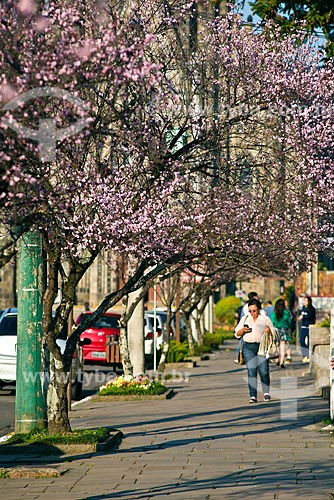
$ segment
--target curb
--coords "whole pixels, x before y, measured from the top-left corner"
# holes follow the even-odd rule
[[[197,365],[196,361],[187,361],[183,362],[167,363],[165,365],[165,369],[171,369],[188,368],[193,368],[197,366]]]
[[[0,446],[0,455],[33,455],[37,456],[44,455],[56,456],[63,455],[70,455],[99,452],[104,452],[116,447],[122,442],[123,434],[120,430],[114,429],[110,429],[109,436],[105,441],[100,443],[78,444],[57,444],[51,445],[42,443],[40,444],[13,444],[13,445],[5,443]]]
[[[132,401],[155,400],[159,400],[170,399],[176,394],[174,390],[171,389],[163,394],[157,395],[144,394],[136,395],[104,395],[106,396],[100,395],[92,396],[92,401],[95,402],[123,401]]]

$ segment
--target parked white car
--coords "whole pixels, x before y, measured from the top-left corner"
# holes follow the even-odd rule
[[[167,312],[164,310],[158,309],[156,310],[157,322],[158,326],[162,329],[163,341],[166,337],[167,325]],[[175,317],[173,317],[170,327],[169,335],[169,339],[174,339],[176,331],[176,324]],[[180,329],[181,341],[186,340],[187,336],[185,326],[182,317],[180,319]],[[145,315],[153,319],[154,317],[154,310],[145,311]]]
[[[11,386],[16,384],[16,370],[17,348],[17,308],[9,308],[4,311],[0,317],[0,389],[9,385]],[[82,348],[79,343],[72,361],[72,399],[79,399],[81,395],[82,385],[82,381],[84,366]],[[66,339],[67,331],[64,336],[60,335],[56,342],[60,348],[61,352],[64,352],[66,345]]]
[[[144,349],[145,355],[149,356],[153,356],[154,350],[154,336],[153,338],[154,324],[153,319],[145,313],[144,318]],[[156,330],[156,349],[159,350],[162,344],[162,330],[157,321]]]
[[[0,389],[6,385],[11,385],[15,384],[16,378],[16,360],[17,338],[17,309],[10,309],[4,310],[0,318]]]

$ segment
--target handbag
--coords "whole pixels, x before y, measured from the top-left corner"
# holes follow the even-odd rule
[[[276,335],[276,331],[275,334],[271,331],[270,333],[263,333],[259,348],[258,355],[263,356],[270,360],[271,359],[275,359],[279,357],[279,349],[277,344]]]
[[[240,339],[240,343],[238,355],[238,364],[243,365],[247,364],[246,363],[243,353],[243,341],[241,337]],[[246,320],[247,319],[249,315],[245,315],[243,319],[243,324],[245,324]]]
[[[240,349],[238,355],[238,363],[241,365],[246,365],[245,360],[242,349],[243,348],[243,344],[241,341],[240,345]]]
[[[269,350],[266,355],[266,358],[270,360],[279,358],[279,351],[276,345],[273,345]]]

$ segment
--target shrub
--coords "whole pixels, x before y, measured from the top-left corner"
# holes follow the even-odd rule
[[[235,313],[239,306],[240,308],[240,299],[234,296],[229,296],[221,299],[215,306],[215,315],[218,321],[223,324],[232,327],[234,326],[235,318]]]
[[[183,342],[181,343],[174,340],[170,341],[170,342],[166,360],[167,363],[181,362],[185,360],[189,355],[189,351],[188,344],[187,342]]]
[[[283,299],[285,298],[281,295],[277,296],[277,297],[273,299],[272,303],[275,307],[276,302],[281,299],[285,300]]]
[[[230,329],[232,330],[227,330],[222,328],[216,327],[214,330],[214,334],[217,335],[219,335],[221,338],[221,343],[222,343],[227,339],[233,339],[234,337],[234,328]]]
[[[328,314],[319,322],[319,326],[322,327],[330,327],[330,315]]]
[[[215,348],[210,345],[206,345],[204,344],[200,346],[197,344],[195,344],[194,349],[194,354],[195,356],[199,356],[209,353]]]
[[[214,349],[218,349],[218,346],[222,344],[224,340],[223,339],[223,334],[221,333],[205,333],[204,338],[204,345],[209,347],[214,350]]]
[[[296,344],[296,332],[294,329],[290,334],[290,344]]]
[[[295,293],[295,289],[294,285],[290,285],[285,288],[285,297],[288,302],[289,306],[292,310],[295,303],[296,298]]]

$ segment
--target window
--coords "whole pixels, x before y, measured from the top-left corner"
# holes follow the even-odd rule
[[[17,315],[6,315],[2,320],[0,324],[0,335],[7,336],[16,336],[17,334]]]
[[[95,321],[91,326],[91,328],[119,328],[119,320],[120,316],[102,316],[102,317]],[[87,316],[88,315],[82,314],[80,320],[81,320]]]

